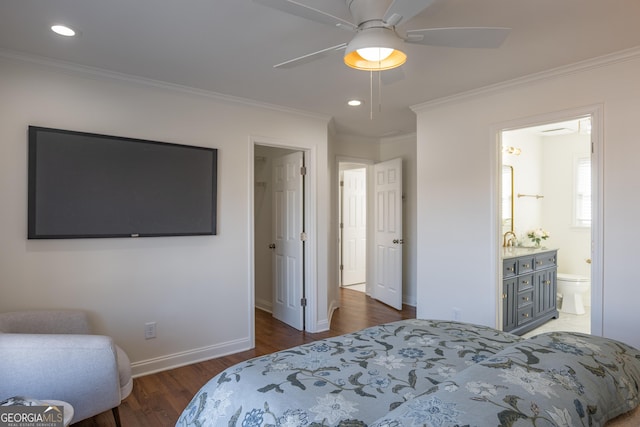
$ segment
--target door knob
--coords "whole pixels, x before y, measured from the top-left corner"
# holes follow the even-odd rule
[[[402,244],[404,243],[403,239],[394,239],[393,242],[395,244]]]
[[[269,249],[275,249],[276,247],[275,243],[272,243],[268,245]]]

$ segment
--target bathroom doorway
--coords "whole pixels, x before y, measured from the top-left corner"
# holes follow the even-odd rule
[[[594,198],[596,194],[592,172],[595,168],[593,161],[592,114],[586,114],[544,122],[529,126],[504,129],[500,135],[502,153],[500,166],[511,166],[513,183],[501,181],[502,190],[514,189],[510,192],[513,216],[509,218],[500,210],[504,234],[504,225],[513,226],[517,245],[530,246],[532,242],[528,235],[532,230],[542,230],[549,235],[541,244],[551,249],[558,249],[558,297],[559,319],[553,319],[525,335],[529,336],[553,330],[563,330],[592,333],[592,277],[593,247]]]

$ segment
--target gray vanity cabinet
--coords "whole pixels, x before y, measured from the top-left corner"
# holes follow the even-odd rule
[[[523,334],[558,316],[556,301],[557,285],[556,281],[557,273],[557,250],[541,251],[521,256],[507,257],[503,259],[503,288],[502,292],[503,304],[503,330],[516,334]]]
[[[502,296],[503,300],[503,331],[509,331],[515,329],[517,316],[516,305],[515,299],[517,294],[515,286],[516,286],[516,278],[503,279],[503,292]]]

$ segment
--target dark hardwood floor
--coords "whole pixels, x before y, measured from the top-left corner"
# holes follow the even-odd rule
[[[119,409],[122,427],[147,427],[174,426],[180,414],[198,390],[211,378],[226,368],[244,360],[320,339],[340,335],[378,324],[415,317],[415,307],[404,306],[401,312],[374,300],[363,293],[353,290],[341,289],[341,306],[333,315],[329,332],[309,333],[301,332],[275,319],[268,313],[256,309],[256,348],[247,351],[141,377],[135,379],[132,394],[120,405]],[[73,425],[77,427],[116,426],[111,411],[109,411]]]

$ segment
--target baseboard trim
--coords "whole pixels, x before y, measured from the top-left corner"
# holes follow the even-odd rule
[[[251,349],[252,347],[250,338],[244,338],[216,345],[198,348],[186,351],[131,363],[132,375],[134,378],[172,369],[232,354]]]
[[[339,302],[335,300],[332,300],[329,305],[328,314],[328,320],[321,325],[318,325],[320,329],[320,326],[325,327],[327,328],[322,330],[329,330],[330,328],[331,320],[334,313],[336,309],[338,309],[340,306]]]
[[[255,304],[256,308],[257,308],[266,312],[271,313],[272,313],[272,303],[271,301],[258,298],[256,298]]]

